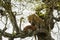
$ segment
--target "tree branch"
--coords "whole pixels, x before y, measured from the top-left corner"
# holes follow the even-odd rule
[[[52,18],[56,20],[56,21],[60,21],[60,17],[58,18],[54,17]]]
[[[13,12],[12,11],[11,6],[12,8],[11,3],[11,1],[8,2],[4,1],[6,3],[2,3],[4,4],[2,5],[8,13],[9,14],[9,18],[13,26],[14,29],[15,27],[16,32],[19,33],[19,29],[16,21],[16,18]]]

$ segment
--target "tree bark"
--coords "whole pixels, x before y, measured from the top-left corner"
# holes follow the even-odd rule
[[[11,4],[11,0],[7,1],[3,1],[6,3],[4,4],[3,2],[3,6],[8,13],[9,14],[9,18],[11,22],[13,27],[17,33],[19,33],[19,29],[16,21],[16,18],[13,12],[12,13],[12,9],[11,6],[12,8]]]
[[[2,40],[2,34],[0,32],[0,40]]]
[[[14,40],[14,38],[12,37],[10,38],[8,39],[10,40]]]
[[[48,37],[43,38],[39,36],[38,35],[38,40],[55,40],[50,36],[46,36]]]
[[[2,40],[2,36],[1,35],[0,40]]]

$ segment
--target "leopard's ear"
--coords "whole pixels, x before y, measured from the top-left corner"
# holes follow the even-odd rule
[[[35,14],[30,15],[28,16],[28,20],[31,25],[34,25],[41,24],[39,25],[44,24],[44,22],[42,18]]]

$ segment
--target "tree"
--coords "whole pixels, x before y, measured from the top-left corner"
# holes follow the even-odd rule
[[[54,27],[55,22],[53,22],[53,19],[59,22],[60,21],[60,17],[57,18],[53,16],[53,12],[55,8],[58,12],[60,11],[60,1],[58,0],[59,1],[55,0],[57,1],[53,0],[44,0],[46,1],[42,0],[43,3],[40,3],[40,0],[29,1],[25,0],[26,1],[32,3],[34,3],[34,1],[37,2],[36,5],[37,3],[39,4],[35,6],[34,10],[36,11],[35,14],[32,14],[28,16],[28,21],[29,21],[31,25],[25,28],[27,28],[27,32],[26,34],[25,29],[23,30],[21,30],[21,24],[23,18],[24,20],[23,16],[20,20],[20,24],[19,22],[20,26],[20,27],[18,26],[16,18],[16,14],[17,16],[18,14],[13,12],[12,9],[12,5],[11,1],[13,0],[0,0],[0,6],[6,10],[4,10],[0,9],[0,13],[3,18],[5,16],[6,17],[6,21],[5,26],[3,30],[0,29],[0,40],[2,40],[2,36],[10,38],[8,39],[10,40],[14,40],[14,38],[19,38],[17,37],[24,38],[34,36],[35,36],[35,39],[37,35],[38,40],[54,40],[51,36],[51,32],[50,34],[51,31]],[[13,27],[13,33],[12,34],[4,32],[7,30],[6,24],[7,26],[8,17]],[[46,12],[44,14],[41,12],[44,8]],[[37,27],[35,29],[32,27]],[[20,0],[21,3],[23,0]],[[23,6],[24,6],[24,5],[23,4]],[[21,15],[21,14],[20,13],[20,15]],[[31,28],[31,29],[30,30],[30,28]],[[33,29],[33,30],[32,31],[32,29]],[[14,32],[15,31],[17,32]],[[58,13],[58,14],[59,14],[59,13]]]

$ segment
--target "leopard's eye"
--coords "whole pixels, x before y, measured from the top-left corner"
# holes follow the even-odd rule
[[[30,21],[29,21],[30,23],[32,22]]]

